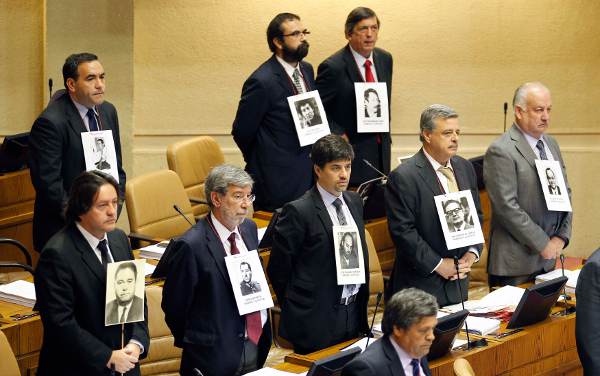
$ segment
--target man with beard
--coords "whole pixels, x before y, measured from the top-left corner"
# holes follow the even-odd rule
[[[421,289],[435,296],[440,307],[460,302],[460,291],[466,294],[468,286],[468,275],[472,265],[478,258],[483,244],[449,250],[446,244],[436,206],[434,197],[451,192],[470,190],[474,201],[476,213],[482,221],[482,215],[475,171],[471,163],[457,154],[460,129],[458,115],[452,108],[439,104],[434,104],[425,108],[421,115],[420,124],[420,139],[423,145],[421,150],[390,173],[385,194],[389,232],[396,248],[396,256],[393,269],[386,293],[386,300],[396,292],[405,288],[414,287]],[[454,259],[454,256],[458,257],[458,277]]]
[[[296,199],[312,186],[312,166],[309,156],[310,146],[301,147],[296,133],[291,111],[288,104],[287,97],[315,90],[313,66],[301,60],[307,55],[309,46],[305,38],[310,32],[304,28],[299,16],[289,13],[280,13],[270,23],[267,30],[267,41],[270,49],[273,53],[272,57],[262,64],[244,83],[237,113],[232,128],[233,138],[243,154],[247,171],[255,181],[254,190],[256,197],[255,210],[275,210],[287,202]]]
[[[368,161],[379,170],[386,174],[390,171],[391,140],[389,132],[381,133],[357,133],[357,127],[356,106],[361,109],[361,103],[356,102],[354,83],[359,82],[383,82],[387,83],[388,107],[391,102],[391,97],[393,62],[392,55],[385,50],[375,47],[380,27],[379,19],[373,10],[365,7],[359,7],[352,10],[346,20],[344,33],[348,44],[321,63],[318,68],[317,85],[332,133],[343,135],[351,143],[356,157],[353,162],[350,186],[355,187],[366,181],[380,176],[377,172],[364,163],[363,159]]]
[[[134,262],[127,262],[119,265],[115,273],[114,283],[115,295],[116,298],[108,303],[105,311],[106,315],[106,325],[111,325],[119,323],[132,322],[138,321],[143,319],[143,299],[135,295],[136,280],[137,274],[137,268]]]

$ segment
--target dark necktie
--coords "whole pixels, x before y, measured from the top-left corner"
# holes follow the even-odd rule
[[[91,108],[90,108],[87,113],[89,129],[91,131],[97,131],[99,130],[97,120],[93,109]]]
[[[107,266],[109,262],[108,253],[108,249],[106,239],[102,239],[99,243],[97,247],[100,251],[101,255],[101,262],[104,269],[106,272]]]
[[[120,318],[119,323],[124,323],[126,318],[126,313],[127,311],[126,306],[123,310],[122,314]]]
[[[260,337],[262,333],[262,325],[261,320],[260,311],[256,311],[245,315],[246,324],[246,328],[248,337],[251,342],[257,345],[259,341]],[[231,254],[234,255],[239,254],[239,250],[237,247],[235,239],[235,233],[231,233],[228,239],[230,243],[231,247]]]
[[[343,226],[347,224],[346,218],[342,209],[342,203],[340,199],[336,198],[333,202],[334,207],[335,205],[337,217],[338,219],[339,225]]]
[[[295,68],[292,77],[293,77],[294,85],[298,95],[299,94],[300,94],[304,92],[304,91],[300,82],[300,73],[298,69],[299,68]]]
[[[412,367],[412,376],[418,376],[420,375],[419,360],[417,359],[412,359],[410,363]]]
[[[368,82],[376,82],[372,71],[371,68],[372,63],[371,62],[370,60],[366,60],[364,64],[365,70],[365,81]]]
[[[536,144],[536,148],[538,149],[540,158],[542,160],[547,160],[547,156],[545,151],[544,144],[542,140],[538,140],[538,141]]]

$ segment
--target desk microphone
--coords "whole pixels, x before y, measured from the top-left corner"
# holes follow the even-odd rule
[[[569,309],[569,308],[566,301],[571,300],[571,297],[567,295],[566,288],[566,282],[563,288],[563,302],[565,306],[565,310],[560,313],[561,316],[566,316],[573,312],[573,309]],[[563,278],[565,276],[564,261],[565,255],[561,252],[560,256],[559,257],[561,265],[562,274]]]
[[[365,346],[365,350],[367,348],[370,340],[370,338],[374,337],[374,335],[372,331],[373,329],[376,313],[382,297],[382,293],[378,291],[376,302],[376,304],[372,320],[369,331],[367,334],[367,341]]]
[[[52,98],[53,84],[53,79],[51,78],[50,77],[48,81],[49,93],[49,98]]]
[[[507,117],[508,103],[506,102],[505,101],[503,106],[504,114],[504,132],[506,132],[506,123]]]
[[[175,211],[179,214],[189,223],[192,228],[193,226],[193,224],[182,211],[175,203],[173,206],[173,207]]]
[[[368,166],[375,171],[381,176],[384,178],[384,182],[386,178],[387,180],[387,175],[382,172],[373,166],[368,160],[364,159],[361,160]]]
[[[474,348],[483,347],[487,346],[487,340],[484,338],[471,342],[470,339],[468,325],[467,321],[468,319],[468,315],[465,321],[465,328],[467,339],[467,350]],[[460,282],[459,263],[458,255],[455,253],[454,260],[455,267],[456,269],[457,281],[462,309],[465,310],[464,300],[463,296],[462,289]]]

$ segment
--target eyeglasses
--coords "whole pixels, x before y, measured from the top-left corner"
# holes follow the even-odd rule
[[[302,31],[298,31],[298,30],[288,34],[283,34],[282,37],[287,37],[291,36],[295,38],[299,38],[302,35],[306,37],[306,36],[310,34],[310,31],[306,29]]]
[[[235,202],[240,203],[243,201],[249,201],[247,202],[252,203],[254,202],[256,197],[255,196],[254,194],[247,195],[239,194],[234,194],[232,197]]]
[[[445,212],[448,216],[457,214],[463,210],[460,208],[455,208],[457,209],[448,210]]]

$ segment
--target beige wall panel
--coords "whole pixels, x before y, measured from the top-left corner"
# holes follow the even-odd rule
[[[39,0],[25,0],[21,1],[7,0],[0,0],[0,137],[7,135],[28,131],[42,107],[43,47],[43,2]]]

